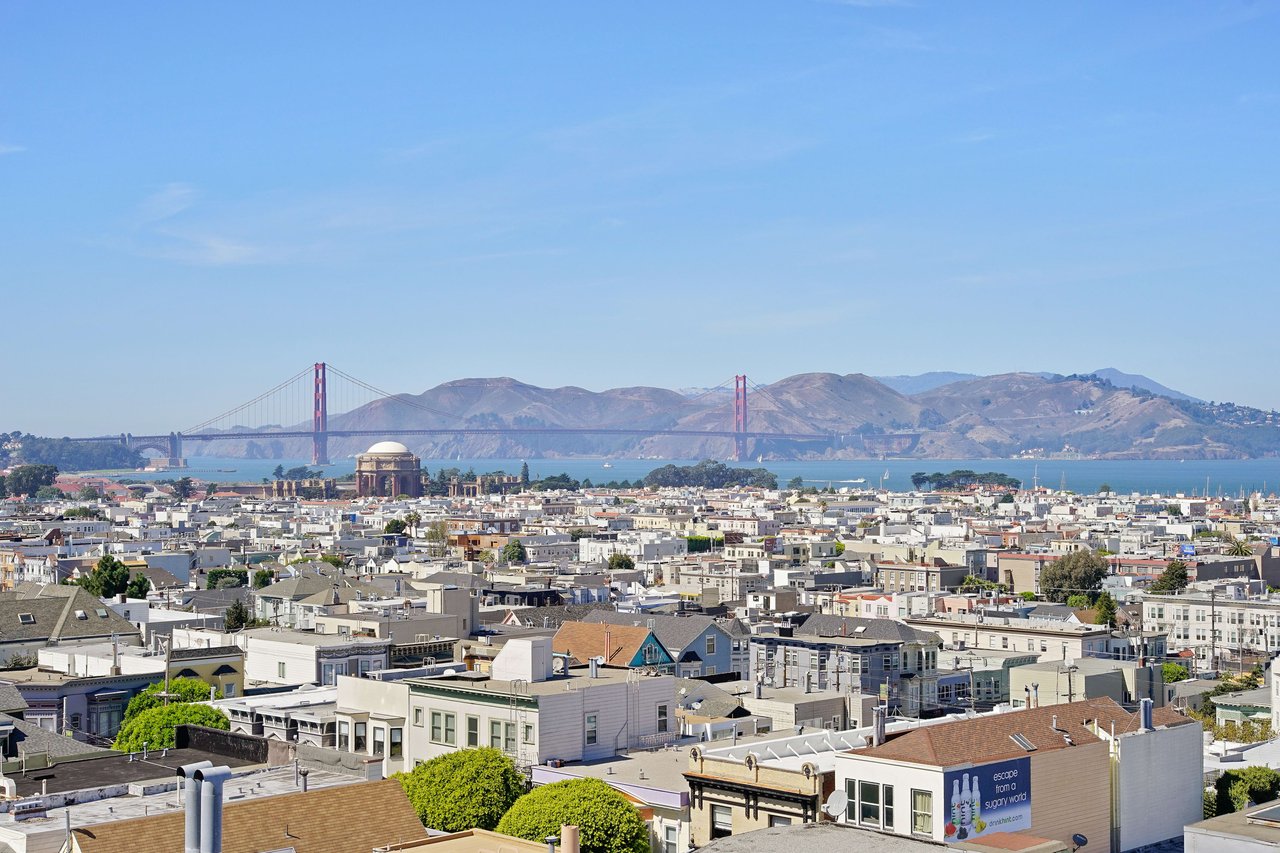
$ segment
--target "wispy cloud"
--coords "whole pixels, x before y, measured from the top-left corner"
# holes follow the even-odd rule
[[[954,137],[952,141],[958,144],[978,144],[993,140],[996,136],[993,132],[980,130],[967,133]]]
[[[0,144],[0,156],[21,153],[27,150],[24,146],[9,144]]]
[[[193,206],[199,195],[194,187],[186,183],[174,182],[165,185],[142,200],[138,205],[137,214],[139,221],[143,223],[157,222],[169,219]]]

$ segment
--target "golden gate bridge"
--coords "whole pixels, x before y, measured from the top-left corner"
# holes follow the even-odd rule
[[[182,431],[157,434],[122,433],[69,439],[80,442],[115,442],[135,451],[153,450],[167,457],[172,465],[181,465],[184,445],[193,442],[275,439],[310,439],[313,465],[329,465],[329,438],[424,436],[505,436],[566,435],[677,436],[696,438],[732,439],[736,461],[748,459],[752,442],[770,441],[810,442],[838,448],[851,436],[865,441],[866,437],[827,430],[793,431],[752,430],[749,426],[748,391],[766,398],[775,409],[806,425],[807,419],[761,386],[749,382],[746,375],[734,375],[732,429],[697,429],[615,423],[574,427],[542,425],[476,425],[463,416],[433,408],[408,395],[387,392],[325,363],[316,363],[250,400]],[[447,421],[445,426],[358,429],[331,428],[329,421],[332,394],[331,377],[341,380],[336,386],[340,411],[350,411],[374,401],[389,401]],[[728,380],[692,398],[691,402],[728,390]],[[909,439],[912,447],[917,436],[894,435],[895,439]],[[248,427],[245,419],[273,426]],[[310,428],[304,428],[306,409],[310,410]]]

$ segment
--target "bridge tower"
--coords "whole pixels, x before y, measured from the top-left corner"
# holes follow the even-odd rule
[[[735,375],[734,419],[735,445],[735,461],[743,461],[747,454],[747,419],[748,415],[747,404],[747,375]]]
[[[313,446],[312,465],[330,465],[327,448],[327,369],[325,363],[314,363],[313,429],[312,434]]]

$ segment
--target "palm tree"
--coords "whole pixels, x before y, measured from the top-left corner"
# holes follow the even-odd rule
[[[410,529],[412,535],[416,535],[416,527],[422,521],[420,514],[415,511],[411,511],[406,513],[403,519]]]
[[[1225,553],[1230,556],[1241,557],[1251,557],[1255,555],[1247,540],[1233,537],[1228,538],[1228,546]]]

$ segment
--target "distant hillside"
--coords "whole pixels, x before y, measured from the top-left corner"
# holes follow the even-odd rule
[[[1133,387],[1146,390],[1152,393],[1173,399],[1201,403],[1205,401],[1167,387],[1144,375],[1125,373],[1114,368],[1104,368],[1093,371],[1093,374],[1109,381],[1115,386],[1124,388]]]
[[[914,375],[879,376],[874,377],[877,381],[902,394],[907,395],[920,394],[941,386],[956,382],[979,378],[977,375],[944,371],[935,371]]]
[[[830,435],[830,439],[753,438],[747,450],[751,458],[862,458],[883,453],[928,458],[983,458],[1067,453],[1100,458],[1224,458],[1280,455],[1280,433],[1275,414],[1225,403],[1212,405],[1154,393],[1134,381],[1122,385],[1098,374],[1064,376],[1021,373],[962,378],[908,395],[864,374],[809,373],[792,376],[750,392],[748,430],[755,432]],[[691,397],[668,389],[637,387],[592,391],[572,386],[548,389],[503,377],[454,380],[417,395],[382,400],[329,418],[331,430],[366,430],[482,428],[665,429],[696,433],[733,431],[733,395],[709,394]],[[396,436],[424,458],[529,458],[575,456],[617,456],[655,458],[730,458],[735,450],[732,438],[692,435],[522,434]],[[188,445],[188,453],[259,458],[307,458],[309,440],[273,438],[269,429],[253,441],[220,441]],[[332,437],[329,443],[331,457],[340,458],[362,452],[373,439]]]

